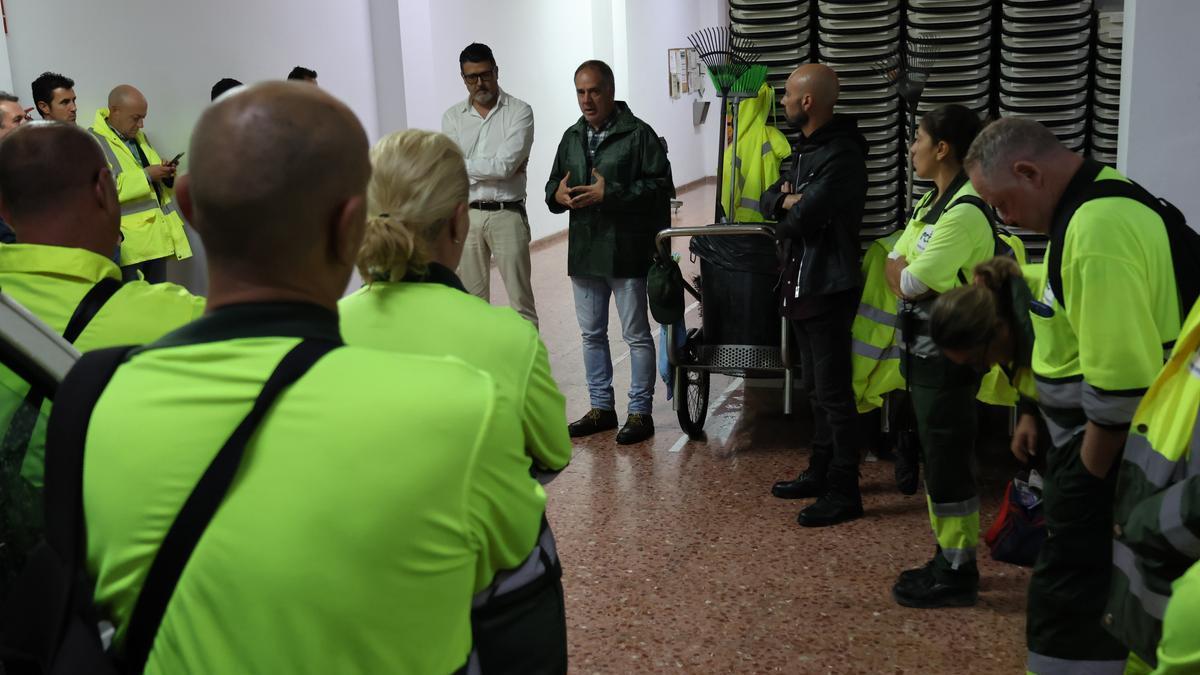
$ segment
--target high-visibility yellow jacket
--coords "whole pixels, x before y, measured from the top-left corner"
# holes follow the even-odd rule
[[[456,359],[393,353],[352,345],[333,350],[279,397],[250,441],[238,477],[180,576],[144,673],[450,673],[466,663],[472,644],[470,611],[473,594],[525,560],[537,540],[547,497],[530,473],[515,409],[500,399],[494,379]],[[250,408],[272,369],[303,338],[338,340],[337,315],[327,309],[300,303],[258,303],[223,307],[141,350],[119,368],[90,417],[85,454],[83,501],[87,525],[86,562],[98,608],[116,627],[115,644],[121,649],[138,593],[168,528],[215,453]]]
[[[859,412],[865,412],[882,406],[882,397],[891,391],[902,389],[905,383],[899,367],[900,357],[899,333],[896,329],[898,301],[888,285],[885,272],[888,255],[896,247],[914,261],[932,241],[934,227],[921,222],[919,217],[932,206],[932,194],[927,194],[917,205],[914,211],[917,215],[905,230],[894,233],[873,243],[864,257],[862,270],[865,283],[859,310],[852,327],[852,355],[853,385]],[[1000,366],[994,366],[984,377],[977,395],[978,400],[992,405],[1015,406],[1019,398],[1018,389]],[[959,269],[940,270],[941,277],[930,277],[937,289],[948,290],[960,284]],[[955,219],[978,214],[978,210],[968,203],[955,207],[953,215],[947,214],[943,226],[948,232]],[[1024,244],[1014,236],[1000,234],[1013,249],[1020,264],[1025,262]],[[973,260],[962,268],[964,278],[989,248],[988,239],[978,242],[979,251]],[[962,194],[975,194],[969,183],[961,189]],[[921,235],[927,231],[931,234],[922,243]],[[969,242],[964,245],[960,242],[958,248],[971,248]],[[940,242],[941,249],[949,246],[944,242]]]
[[[1067,299],[1057,298],[1047,276],[1035,290],[1031,317],[1036,335],[1033,358],[1039,401],[1055,444],[1061,447],[1084,430],[1087,421],[1111,428],[1127,428],[1140,397],[1156,377],[1180,332],[1180,310],[1167,234],[1161,218],[1148,207],[1127,198],[1113,197],[1087,200],[1071,215],[1063,240],[1061,260],[1062,289]],[[1068,186],[1059,204],[1068,204],[1092,180],[1127,180],[1114,169],[1086,164]],[[1045,257],[1050,261],[1054,245],[1053,240]]]
[[[1107,628],[1143,660],[1154,666],[1173,586],[1200,558],[1200,451],[1197,419],[1200,408],[1200,303],[1187,318],[1172,355],[1140,403],[1133,418],[1120,469],[1114,513],[1113,574],[1105,620]]]
[[[115,179],[121,207],[121,228],[124,239],[121,245],[120,265],[124,266],[169,256],[184,259],[191,257],[192,253],[171,188],[159,182],[157,192],[145,172],[141,159],[135,155],[123,139],[108,124],[109,111],[102,107],[97,113],[90,131],[97,138]],[[136,141],[150,165],[161,164],[162,159],[151,145],[143,132],[139,130]]]
[[[737,167],[737,178],[735,222],[761,222],[765,220],[759,209],[759,201],[763,192],[780,178],[780,164],[791,154],[791,147],[785,135],[776,128],[767,124],[769,111],[773,108],[775,99],[774,90],[765,83],[759,90],[757,97],[740,102],[738,113],[738,138],[736,152],[725,151],[723,181],[720,195],[724,212],[729,213],[730,181],[734,176],[733,166]]]
[[[864,413],[882,406],[883,396],[890,392],[904,387],[904,381],[899,368],[899,349],[895,344],[897,302],[887,283],[885,271],[888,255],[901,235],[901,230],[872,243],[865,255],[862,264],[864,287],[857,315],[852,325],[852,368],[853,388],[859,413]]]
[[[110,259],[83,249],[47,245],[10,244],[0,246],[0,288],[54,330],[63,332],[76,308],[94,284],[106,278],[121,280],[121,271]],[[182,287],[168,283],[150,285],[142,280],[124,284],[100,309],[73,343],[80,352],[114,346],[147,343],[201,316],[205,306],[204,298],[191,295]],[[28,384],[6,368],[0,367],[0,437],[7,430],[28,389]],[[40,488],[42,484],[45,432],[45,423],[51,407],[47,401],[36,424],[21,471],[30,484]]]

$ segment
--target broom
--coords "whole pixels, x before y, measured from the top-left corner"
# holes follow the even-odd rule
[[[725,138],[725,115],[730,99],[734,104],[732,110],[733,133],[732,146],[736,154],[738,132],[737,125],[738,105],[743,99],[755,96],[767,77],[767,67],[753,63],[759,59],[752,42],[736,35],[726,26],[704,28],[688,36],[688,40],[697,51],[701,60],[705,64],[715,88],[721,96],[722,119],[719,128],[719,152],[717,174],[717,185],[722,185],[724,168]],[[736,180],[731,179],[729,204],[731,212],[736,212]],[[715,211],[715,220],[720,221],[722,209],[718,187]],[[729,222],[734,220],[732,213],[726,215]]]
[[[939,51],[935,43],[939,36],[933,35],[927,41],[902,43],[900,50],[874,64],[874,69],[890,84],[905,103],[908,113],[908,132],[905,147],[915,138],[917,108],[928,81],[931,68]],[[907,159],[906,200],[906,213],[912,210],[913,173],[911,154],[905,151]]]

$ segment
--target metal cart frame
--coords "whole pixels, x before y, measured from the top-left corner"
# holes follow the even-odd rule
[[[778,348],[760,345],[733,345],[692,343],[690,339],[694,333],[689,330],[689,341],[680,349],[676,348],[675,326],[667,326],[667,344],[668,360],[674,371],[673,405],[682,428],[692,438],[702,437],[709,401],[709,383],[712,372],[745,379],[784,376],[783,404],[785,414],[791,414],[793,387],[796,366],[792,351],[792,329],[789,320],[780,317],[780,343]],[[670,239],[679,237],[760,235],[775,240],[774,228],[765,224],[713,224],[705,226],[666,229],[656,235],[656,248],[662,256],[670,256]],[[702,292],[685,283],[685,288],[703,304]]]

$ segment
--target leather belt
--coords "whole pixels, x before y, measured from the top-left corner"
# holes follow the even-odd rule
[[[469,208],[486,211],[492,211],[511,210],[523,212],[525,209],[525,204],[523,200],[521,201],[502,202],[496,201],[475,201],[469,203]]]

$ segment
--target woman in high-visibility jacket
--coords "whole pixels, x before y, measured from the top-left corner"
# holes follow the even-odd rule
[[[552,376],[547,352],[535,327],[509,307],[497,307],[467,293],[454,271],[461,257],[468,227],[468,178],[462,153],[452,140],[440,133],[409,129],[382,138],[371,151],[373,173],[368,188],[370,215],[357,266],[367,285],[339,302],[340,329],[347,344],[404,353],[457,358],[493,377],[501,405],[515,407],[531,469],[560,472],[571,459],[564,398]],[[543,514],[539,539],[528,559],[518,568],[497,574],[491,585],[477,591],[473,616],[475,650],[485,672],[499,666],[521,672],[566,672],[566,630],[558,561],[552,534]],[[522,603],[508,615],[495,609],[506,602]]]
[[[913,217],[889,257],[886,280],[899,299],[901,369],[908,383],[925,461],[925,481],[931,524],[939,547],[927,565],[901,573],[893,588],[893,597],[900,605],[923,608],[974,605],[977,600],[979,579],[975,556],[979,537],[979,500],[972,463],[976,432],[975,397],[983,377],[971,367],[955,364],[943,355],[929,334],[930,311],[938,295],[965,284],[975,265],[995,256],[995,234],[989,217],[962,168],[962,160],[982,125],[976,113],[960,105],[946,105],[924,114],[910,150],[916,175],[933,181],[935,186],[916,206]]]

